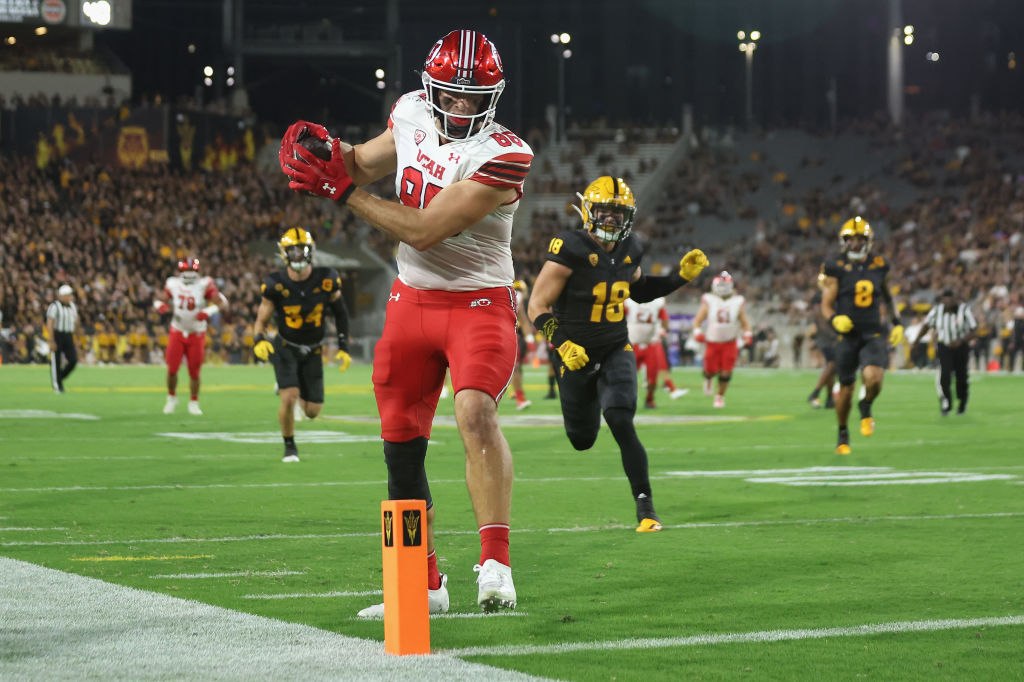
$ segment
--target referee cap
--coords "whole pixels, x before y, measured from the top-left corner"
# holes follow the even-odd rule
[[[956,295],[955,290],[951,288],[947,288],[942,291],[941,296],[944,297],[955,297]]]
[[[73,295],[73,290],[70,285],[64,284],[59,287],[58,292],[59,296],[69,295]]]

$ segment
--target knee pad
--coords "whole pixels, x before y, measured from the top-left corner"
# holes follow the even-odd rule
[[[597,433],[586,433],[567,431],[567,436],[574,448],[579,451],[587,450],[592,447],[596,439]]]
[[[389,499],[424,499],[429,510],[433,505],[424,465],[428,439],[420,437],[400,443],[385,441],[384,446],[385,460],[388,470],[388,491]]]
[[[728,383],[731,379],[731,372],[729,373],[721,372],[718,377],[719,383]]]

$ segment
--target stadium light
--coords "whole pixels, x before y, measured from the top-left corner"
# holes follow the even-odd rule
[[[203,80],[204,84],[208,87],[210,87],[213,85],[213,81],[211,77],[207,77]]]
[[[16,44],[17,40],[14,36],[11,36],[7,37],[5,42],[9,45],[12,45]]]
[[[228,77],[226,80],[226,86],[229,87],[233,87],[235,84],[235,79],[232,77]]]
[[[744,30],[737,31],[737,36],[740,41],[739,50],[744,53],[745,57],[746,76],[745,81],[745,113],[746,121],[748,126],[752,125],[753,121],[753,107],[752,103],[753,79],[753,58],[757,45],[755,41],[759,40],[762,36],[761,31],[754,29],[749,32],[749,42],[743,42],[747,34]]]
[[[571,41],[571,35],[565,31],[560,33],[551,35],[552,42],[559,51],[557,55],[558,63],[558,92],[555,140],[562,143],[565,139],[565,63],[572,55],[571,49],[558,49],[562,46],[567,46]]]
[[[234,76],[235,74],[235,67],[230,65],[229,65],[226,70],[227,75],[230,76]]]
[[[377,68],[374,73],[375,77],[379,80],[380,80],[384,79],[385,75],[385,70],[381,68]]]
[[[187,47],[187,51],[190,55],[195,53],[197,49],[195,44],[190,43]]]
[[[41,26],[34,29],[34,33],[38,36],[42,36],[47,34],[48,30],[45,26]]]
[[[382,80],[378,80],[376,83],[376,87],[378,90],[382,90],[386,88],[386,83]]]

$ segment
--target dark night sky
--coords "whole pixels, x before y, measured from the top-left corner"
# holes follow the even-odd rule
[[[735,33],[740,28],[759,28],[764,35],[754,61],[754,118],[769,125],[804,122],[823,126],[828,119],[824,93],[833,78],[837,86],[840,116],[864,116],[884,108],[888,0],[633,0],[629,3],[605,0],[417,2],[399,0],[402,89],[418,87],[415,71],[435,39],[455,27],[482,30],[499,46],[509,85],[499,107],[500,119],[519,128],[542,121],[545,108],[557,99],[557,58],[547,36],[561,30],[572,32],[573,57],[566,64],[566,98],[575,118],[590,119],[598,116],[649,123],[679,120],[684,103],[693,106],[696,123],[739,123],[743,120],[745,66]],[[906,84],[920,89],[906,99],[909,113],[942,108],[960,116],[968,114],[973,96],[984,110],[1024,109],[1024,62],[1013,71],[1007,66],[1010,51],[1024,56],[1024,1],[1010,0],[903,0],[903,22],[915,25],[915,44],[904,49]],[[158,92],[171,96],[195,93],[203,63],[225,64],[221,3],[216,0],[134,0],[134,31],[99,34],[96,42],[110,47],[133,69],[136,94]],[[244,65],[252,105],[260,117],[279,122],[302,116],[333,122],[379,122],[388,103],[374,87],[373,68],[383,65],[379,58],[251,58]],[[323,0],[246,0],[248,27],[322,21],[340,29],[348,40],[384,38],[384,2],[360,3]],[[941,53],[938,63],[924,59],[929,50]],[[190,42],[199,46],[195,56],[185,50]]]

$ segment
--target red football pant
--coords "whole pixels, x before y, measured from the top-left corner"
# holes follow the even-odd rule
[[[645,369],[648,383],[652,383],[657,380],[657,376],[660,371],[669,369],[667,359],[663,347],[660,342],[646,345],[634,347],[638,369]]]
[[[735,366],[738,355],[738,348],[735,340],[731,340],[724,342],[706,342],[706,346],[704,360],[704,371],[706,376],[711,376],[720,372],[732,372]]]
[[[187,367],[190,378],[198,379],[200,375],[200,369],[203,362],[205,347],[205,332],[192,333],[187,335],[179,330],[172,327],[169,332],[168,344],[165,356],[169,375],[178,373],[183,356],[187,359]]]
[[[429,438],[433,419],[446,370],[450,367],[453,390],[474,389],[485,392],[498,402],[508,387],[517,361],[516,321],[513,291],[508,287],[489,288],[470,292],[454,292],[414,289],[396,279],[389,298],[383,333],[375,348],[373,375],[374,390],[381,419],[382,439],[392,442],[403,442],[419,437]]]

